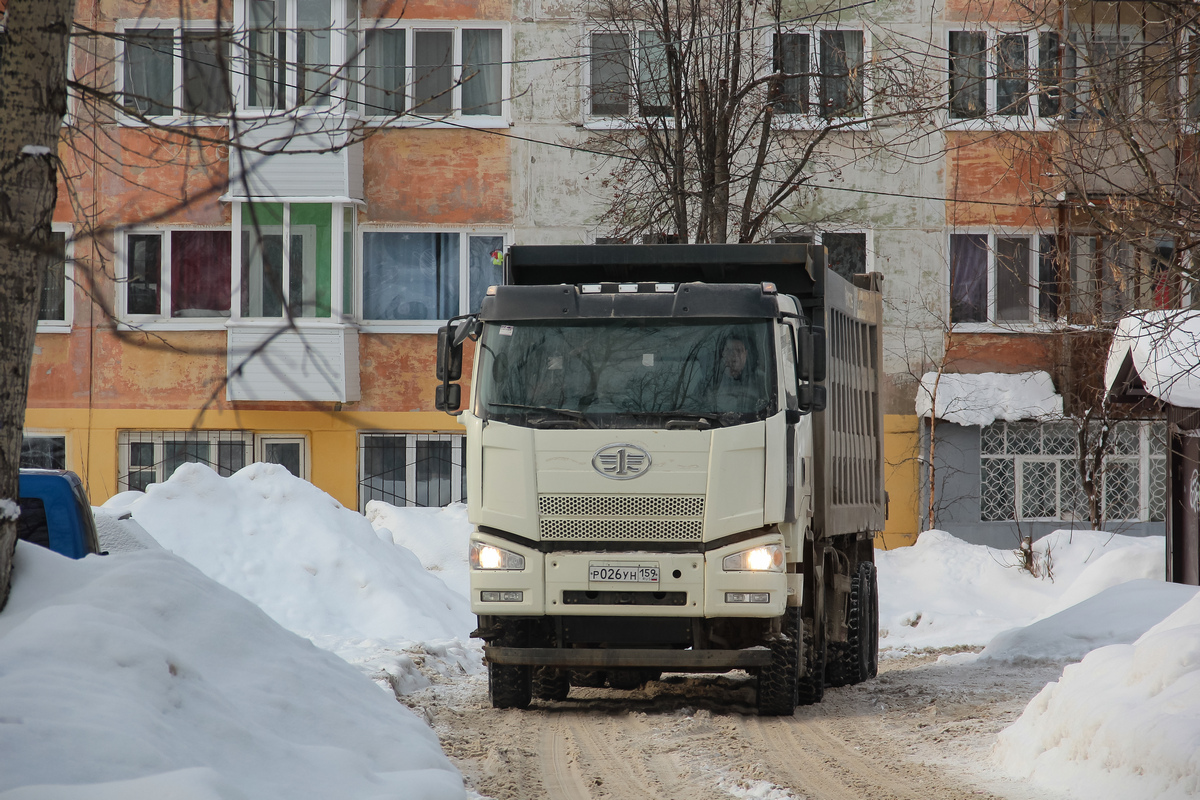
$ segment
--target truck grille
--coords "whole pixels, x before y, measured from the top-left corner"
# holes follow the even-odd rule
[[[543,539],[566,541],[698,541],[702,540],[704,505],[704,496],[604,495],[539,495],[540,532]]]

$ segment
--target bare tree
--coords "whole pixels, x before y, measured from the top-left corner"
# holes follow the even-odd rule
[[[834,176],[852,160],[897,144],[897,137],[922,135],[916,130],[879,124],[900,121],[930,108],[938,81],[920,62],[883,46],[884,36],[871,60],[864,57],[864,31],[822,30],[821,25],[858,6],[830,7],[802,16],[786,16],[782,0],[594,0],[584,5],[588,26],[588,115],[595,125],[589,145],[613,156],[603,185],[609,190],[601,225],[617,239],[684,242],[764,241],[782,230],[781,220],[797,205],[811,200],[813,178]]]

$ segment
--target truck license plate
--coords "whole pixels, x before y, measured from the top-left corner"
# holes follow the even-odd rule
[[[588,580],[592,582],[626,582],[659,583],[659,565],[633,564],[611,564],[589,563]]]

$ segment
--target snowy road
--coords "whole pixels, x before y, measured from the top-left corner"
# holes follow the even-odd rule
[[[998,731],[1013,721],[1040,687],[1059,676],[1059,666],[945,665],[927,654],[883,661],[879,677],[861,686],[828,691],[822,705],[799,709],[792,719],[755,717],[752,684],[745,676],[673,676],[635,692],[573,688],[567,702],[538,702],[527,711],[497,711],[488,706],[484,674],[439,684],[404,699],[431,722],[451,760],[461,769],[469,789],[496,800],[628,798],[706,800],[735,797],[822,800],[959,800],[966,797],[1049,800],[1047,793],[990,774],[986,757]]]

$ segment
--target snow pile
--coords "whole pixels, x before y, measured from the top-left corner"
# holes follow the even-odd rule
[[[1043,371],[1011,374],[998,373],[962,374],[929,372],[923,375],[916,400],[916,412],[919,417],[935,416],[940,419],[964,426],[988,426],[998,419],[1012,422],[1029,419],[1061,418],[1063,410],[1062,397],[1056,393],[1051,376]],[[936,410],[932,407],[936,389]]]
[[[1118,584],[1138,578],[1162,581],[1165,555],[1163,537],[1132,537],[1092,531],[1057,531],[1033,543],[1034,555],[1043,569],[1048,565],[1054,580],[1035,577],[1017,566],[1021,562],[1015,552],[966,543],[941,530],[924,531],[913,546],[875,553],[879,572],[881,647],[902,651],[924,648],[985,645],[1003,631],[1045,618]],[[1010,650],[1005,658],[1014,657],[1020,651]]]
[[[408,549],[416,555],[425,569],[442,579],[449,587],[465,597],[470,595],[468,553],[471,527],[467,519],[466,505],[460,503],[441,508],[397,507],[381,501],[368,501],[366,508],[366,517],[379,535],[387,541]]]
[[[256,604],[280,624],[344,658],[403,694],[429,684],[421,668],[459,672],[478,667],[480,655],[465,644],[475,623],[466,597],[426,571],[413,552],[382,540],[363,516],[346,508],[319,489],[273,464],[254,464],[225,479],[204,465],[184,464],[165,483],[151,485],[145,494],[127,493],[104,504],[126,510],[166,548],[190,562],[207,575]]]
[[[158,548],[161,547],[151,535],[126,512],[102,507],[92,507],[93,516],[95,520],[101,552],[115,553]]]
[[[1131,359],[1133,366],[1149,394],[1172,405],[1196,408],[1200,407],[1200,376],[1196,367],[1200,362],[1200,311],[1148,311],[1121,319],[1113,336],[1105,371],[1105,385],[1111,389],[1127,357]]]
[[[2,800],[123,800],[134,796],[197,800],[263,798],[399,797],[440,799],[465,796],[460,777],[441,751],[435,736],[419,719],[343,661],[281,628],[260,610],[161,548],[74,561],[25,542],[17,543],[13,592],[0,620],[0,793]]]
[[[1179,798],[1200,796],[1200,594],[1194,597],[1132,644],[1111,645],[1091,652],[1081,663],[1066,667],[1060,680],[1050,684],[1034,698],[1018,721],[1000,734],[993,757],[1014,776],[1031,779],[1037,784],[1091,798]]]

